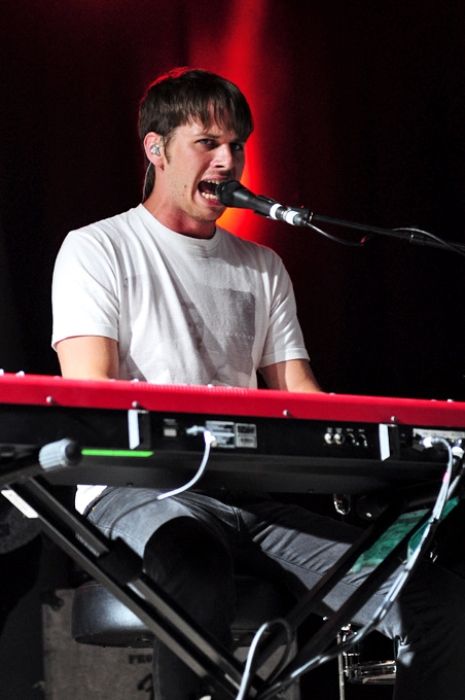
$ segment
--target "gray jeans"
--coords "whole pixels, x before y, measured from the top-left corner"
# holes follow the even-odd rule
[[[190,492],[161,501],[156,500],[157,490],[137,488],[112,488],[105,492],[91,508],[88,517],[108,538],[120,537],[143,558],[146,572],[173,597],[202,628],[206,629],[224,644],[230,644],[230,629],[235,606],[234,572],[237,565],[283,582],[295,593],[311,588],[360,535],[359,528],[308,511],[304,508],[258,497],[219,500],[208,495]],[[400,597],[383,622],[381,631],[399,642],[398,667],[394,698],[400,700],[463,700],[465,684],[465,666],[462,647],[465,624],[465,581],[460,575],[425,561],[417,569]],[[154,646],[154,684],[156,700],[193,700],[205,692],[198,678],[157,640]],[[324,601],[331,608],[338,608],[364,579],[366,574],[348,574]],[[390,584],[388,580],[357,616],[357,622],[363,624],[371,620]]]

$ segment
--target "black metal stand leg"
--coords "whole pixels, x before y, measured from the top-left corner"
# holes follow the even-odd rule
[[[347,551],[315,585],[305,594],[300,599],[285,618],[290,628],[295,633],[311,614],[318,613],[318,608],[325,597],[351,568],[361,554],[365,552],[396,519],[401,511],[399,504],[395,504],[381,515],[379,519],[372,524]],[[257,665],[264,663],[284,640],[283,634],[277,633],[263,646],[258,656]]]
[[[288,687],[306,673],[337,655],[337,646],[328,654],[326,650],[335,641],[342,627],[353,619],[355,615],[395,570],[404,556],[410,537],[420,524],[426,521],[428,514],[426,513],[420,522],[413,523],[409,530],[381,563],[377,565],[363,583],[346,601],[341,607],[332,614],[293,659],[265,689],[259,693],[259,700],[270,700]],[[307,604],[311,612],[314,610],[315,602],[321,599],[341,579],[351,562],[355,561],[354,555],[360,553],[360,542],[357,542],[340,561],[345,559],[339,572],[339,561],[323,580],[309,592],[307,601],[297,605],[298,619],[304,619]],[[396,507],[392,513],[386,513],[387,523],[399,512]],[[297,615],[294,609],[289,616],[290,620]],[[381,530],[377,526],[375,530],[379,536]],[[369,533],[368,540],[373,539]],[[365,543],[361,549],[366,549]],[[387,529],[382,527],[381,532]]]
[[[46,482],[40,478],[30,478],[25,484],[13,484],[9,487],[37,512],[47,535],[94,578],[104,585],[123,603],[146,624],[148,628],[199,676],[208,678],[216,688],[232,698],[236,697],[243,671],[241,664],[230,654],[196,626],[160,588],[142,573],[142,561],[121,541],[112,542],[78,514],[69,510],[55,498]],[[251,692],[256,695],[263,682],[254,677]]]

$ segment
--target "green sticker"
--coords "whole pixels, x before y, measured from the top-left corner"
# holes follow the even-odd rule
[[[390,527],[385,530],[375,543],[359,556],[351,569],[351,573],[358,573],[365,567],[375,567],[379,565],[397,545],[405,535],[415,527],[429,510],[423,509],[402,514]],[[408,545],[408,553],[410,554],[418,544],[428,523],[425,523],[413,533]],[[458,498],[453,498],[445,504],[441,518],[444,519],[458,503]]]

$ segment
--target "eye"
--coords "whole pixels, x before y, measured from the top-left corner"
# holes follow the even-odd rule
[[[215,140],[210,138],[202,138],[197,141],[197,143],[199,143],[205,146],[210,149],[214,148],[217,144]]]
[[[244,150],[244,144],[240,142],[235,142],[231,143],[231,150],[234,152],[243,152]]]

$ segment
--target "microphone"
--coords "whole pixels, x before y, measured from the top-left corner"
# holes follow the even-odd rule
[[[233,180],[222,182],[216,186],[216,193],[221,203],[228,207],[232,207],[250,209],[264,216],[296,226],[306,226],[309,220],[309,210],[305,209],[295,209],[287,207],[272,199],[260,195],[256,195],[246,188],[240,182]]]

